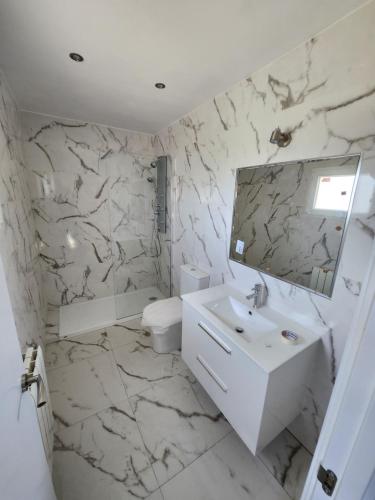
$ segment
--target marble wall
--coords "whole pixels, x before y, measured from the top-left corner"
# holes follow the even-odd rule
[[[34,342],[41,344],[44,336],[45,322],[45,304],[41,291],[41,275],[38,257],[38,249],[29,191],[27,184],[27,175],[22,150],[21,131],[16,104],[2,72],[0,70],[0,254],[3,261],[16,324],[17,332],[22,352],[26,351],[26,346]]]
[[[50,307],[112,295],[163,282],[163,265],[158,237],[155,227],[154,205],[155,201],[155,182],[148,182],[147,177],[155,177],[156,173],[149,165],[155,158],[153,136],[81,122],[59,119],[28,113],[22,113],[25,158],[30,172],[30,188],[44,274],[44,293]]]
[[[375,69],[371,47],[375,46],[375,32],[373,25],[375,6],[372,2],[295,49],[201,106],[158,134],[158,150],[172,157],[174,170],[172,182],[173,202],[173,292],[179,293],[179,265],[186,262],[195,264],[211,273],[211,286],[236,279],[236,284],[248,292],[254,283],[264,279],[269,288],[271,304],[299,320],[309,322],[310,326],[324,326],[327,332],[309,385],[301,415],[289,429],[310,451],[314,449],[323,420],[361,287],[375,235],[375,200],[374,196],[375,154]],[[249,165],[358,152],[363,152],[361,172],[345,244],[332,299],[324,298],[249,269],[228,259],[236,168]],[[269,142],[271,131],[278,126],[293,133],[293,140],[289,147],[281,149]]]

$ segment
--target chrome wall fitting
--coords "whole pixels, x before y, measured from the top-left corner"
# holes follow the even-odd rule
[[[21,378],[21,388],[22,392],[26,392],[30,388],[33,383],[37,383],[37,408],[41,408],[43,406],[47,403],[46,390],[45,385],[42,378],[40,374],[34,375],[28,373],[24,373]]]
[[[39,409],[47,403],[47,393],[45,385],[42,377],[40,373],[34,374],[38,349],[36,345],[34,345],[29,348],[28,352],[32,352],[27,356],[28,362],[28,366],[24,374],[22,374],[21,381],[21,391],[26,392],[34,383],[37,384],[37,399],[36,404]]]
[[[292,139],[292,137],[291,132],[281,132],[280,128],[278,126],[272,133],[270,138],[270,142],[273,144],[277,144],[278,147],[287,147],[290,143]]]

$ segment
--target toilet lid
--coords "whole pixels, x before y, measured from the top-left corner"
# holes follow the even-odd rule
[[[182,302],[180,298],[176,297],[157,301],[151,304],[147,305],[143,311],[142,324],[145,327],[152,327],[167,328],[182,321]]]

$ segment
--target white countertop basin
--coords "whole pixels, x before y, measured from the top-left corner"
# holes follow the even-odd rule
[[[250,307],[250,303],[245,304],[237,300],[233,296],[229,295],[205,304],[204,305],[208,310],[227,325],[231,329],[249,341],[255,340],[260,336],[275,330],[277,326],[275,323],[267,319],[252,308]]]
[[[210,325],[225,335],[243,351],[266,372],[269,373],[282,365],[297,354],[319,340],[323,331],[313,331],[283,315],[267,306],[258,309],[254,309],[251,301],[247,300],[243,294],[229,285],[220,285],[214,287],[183,295],[182,299],[196,309]],[[298,335],[298,341],[292,345],[284,342],[281,333],[284,330],[290,330]],[[240,334],[235,328],[244,329]]]

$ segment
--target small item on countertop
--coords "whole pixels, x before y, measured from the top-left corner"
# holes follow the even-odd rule
[[[283,330],[281,333],[281,338],[284,343],[291,344],[296,344],[298,341],[298,334],[295,333],[295,332],[288,330]]]

